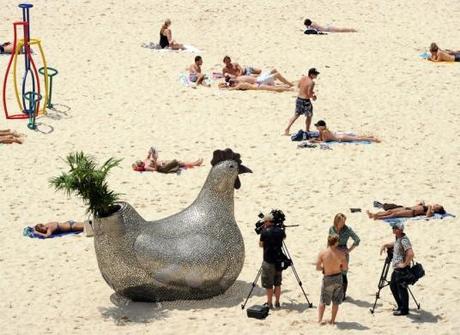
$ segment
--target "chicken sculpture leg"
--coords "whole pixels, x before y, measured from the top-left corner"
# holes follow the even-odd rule
[[[253,172],[243,165],[239,155],[230,149],[215,151],[211,163],[212,167],[204,184],[196,199],[190,206],[178,213],[158,221],[146,221],[127,203],[119,203],[122,209],[108,218],[96,219],[94,225],[96,254],[100,270],[105,280],[118,294],[137,301],[158,301],[188,299],[206,299],[223,293],[232,285],[239,275],[244,262],[244,245],[241,233],[236,223],[234,215],[234,189],[240,189],[239,174]]]

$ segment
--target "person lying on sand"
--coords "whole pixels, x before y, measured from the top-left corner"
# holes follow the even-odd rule
[[[441,214],[445,214],[446,212],[443,207],[443,206],[438,204],[426,205],[422,202],[414,206],[410,207],[405,207],[397,205],[392,205],[396,207],[387,210],[375,213],[371,213],[370,211],[366,211],[368,217],[377,220],[382,220],[390,218],[405,217],[409,217],[424,216],[431,217],[436,213]]]
[[[11,131],[10,129],[5,129],[7,130],[0,130],[0,143],[5,144],[10,144],[15,143],[22,144],[23,142],[22,134],[20,134],[15,131]]]
[[[289,81],[283,76],[275,69],[263,72],[257,77],[245,75],[239,76],[237,78],[233,78],[228,75],[225,77],[225,81],[228,82],[232,81],[233,84],[244,83],[255,84],[259,85],[274,86],[277,84],[276,80],[284,84],[288,87],[292,87],[294,84]]]
[[[291,86],[280,84],[282,85],[271,85],[252,83],[238,80],[243,77],[238,77],[238,79],[230,79],[223,83],[219,83],[218,86],[220,89],[237,90],[259,90],[275,92],[284,92],[293,90]]]
[[[314,22],[307,18],[307,19],[304,20],[304,24],[306,27],[306,29],[305,33],[310,30],[315,31],[319,33],[324,32],[335,32],[339,33],[348,32],[357,32],[357,30],[352,28],[340,28],[329,25],[325,26],[322,26]]]
[[[3,42],[5,43],[0,43],[0,54],[10,54],[14,52],[14,47],[12,43],[10,42]],[[18,53],[23,53],[22,50]]]
[[[230,76],[232,78],[241,76],[245,75],[248,76],[253,75],[257,75],[261,74],[261,70],[257,68],[249,66],[242,67],[237,63],[232,63],[231,59],[228,55],[223,58],[223,62],[225,65],[223,69],[222,68],[222,73],[224,77]]]
[[[207,79],[205,74],[202,74],[201,66],[203,63],[202,57],[200,56],[196,56],[192,65],[190,65],[188,69],[189,73],[189,80],[197,85],[202,85],[207,87],[211,86],[205,82],[205,79]]]
[[[192,162],[184,162],[176,160],[164,161],[158,160],[158,152],[153,146],[149,150],[147,158],[143,161],[139,160],[132,164],[133,170],[141,172],[146,171],[165,173],[177,172],[181,168],[191,168],[197,166],[201,166],[203,162],[202,158]]]
[[[460,62],[460,50],[456,51],[448,50],[449,49],[444,50],[440,49],[436,43],[431,43],[429,51],[430,51],[431,55],[428,59],[429,60],[435,62]]]
[[[339,134],[331,132],[327,127],[325,121],[321,120],[315,124],[315,126],[319,132],[319,138],[310,140],[312,142],[318,143],[325,142],[331,142],[333,141],[342,142],[367,141],[380,143],[380,140],[374,136],[370,135],[368,136],[344,134]]]
[[[175,50],[181,50],[186,48],[181,44],[172,39],[172,33],[170,28],[169,28],[171,24],[171,20],[170,19],[166,19],[160,30],[160,39],[159,44],[162,49],[167,48],[169,48]]]
[[[78,222],[71,220],[62,223],[56,222],[51,222],[44,224],[38,224],[34,226],[34,233],[45,238],[47,238],[55,234],[67,232],[82,232],[84,229],[84,222]]]

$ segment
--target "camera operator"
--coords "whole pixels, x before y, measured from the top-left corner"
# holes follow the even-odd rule
[[[283,240],[284,240],[286,236],[284,230],[278,225],[274,225],[274,218],[271,213],[264,216],[263,220],[264,222],[263,229],[260,236],[259,246],[263,248],[262,278],[262,285],[266,290],[267,300],[266,305],[271,309],[273,309],[272,298],[275,293],[275,307],[279,308],[280,306],[281,285],[282,279],[282,270],[279,263],[284,255],[282,251]]]
[[[407,282],[411,275],[409,271],[411,262],[414,256],[414,253],[409,239],[404,232],[404,224],[400,222],[392,225],[393,233],[396,238],[395,242],[385,244],[381,247],[380,254],[386,249],[394,249],[393,251],[392,266],[394,270],[391,277],[390,288],[397,304],[397,308],[392,315],[400,316],[409,314],[409,297],[408,293]]]

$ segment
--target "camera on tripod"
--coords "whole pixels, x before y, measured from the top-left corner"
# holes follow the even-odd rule
[[[284,224],[285,219],[285,215],[282,210],[275,209],[271,209],[270,213],[273,219],[271,221],[273,222],[273,226],[276,227],[280,228],[284,231],[286,227]],[[260,219],[256,222],[255,227],[256,225],[255,232],[259,235],[263,231],[264,225],[264,220],[265,214],[261,212],[257,215]]]

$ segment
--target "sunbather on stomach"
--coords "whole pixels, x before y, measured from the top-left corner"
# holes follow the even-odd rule
[[[366,211],[369,217],[375,220],[382,220],[391,218],[406,217],[426,216],[429,217],[433,216],[435,213],[442,214],[446,213],[442,205],[437,204],[427,205],[421,203],[411,207],[398,207],[384,211],[379,212],[375,213],[371,213],[370,211]]]
[[[319,138],[316,140],[310,140],[313,142],[334,142],[332,141],[343,142],[366,141],[375,142],[379,143],[380,141],[378,138],[372,135],[362,135],[340,134],[334,133],[329,130],[326,125],[325,121],[321,120],[315,124],[315,126],[319,132]]]

